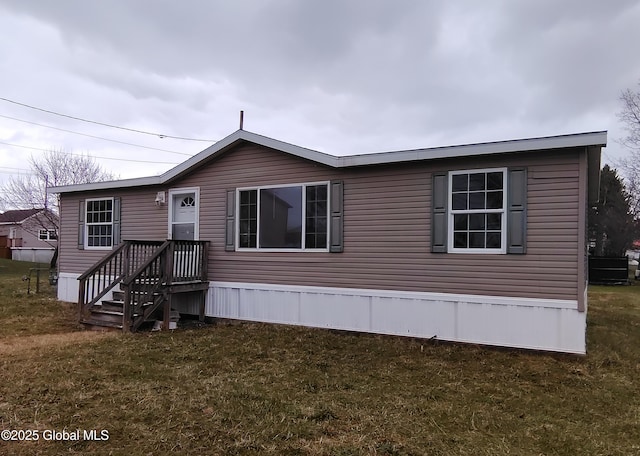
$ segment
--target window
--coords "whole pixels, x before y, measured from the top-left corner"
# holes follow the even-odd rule
[[[38,236],[39,240],[48,241],[52,240],[56,240],[58,239],[57,234],[57,230],[48,230],[41,229],[39,232]]]
[[[191,196],[186,196],[188,197],[184,197],[180,203],[180,207],[195,207],[195,199]]]
[[[328,183],[308,184],[238,190],[238,247],[256,249],[294,249],[299,250],[328,249],[327,221],[328,217]]]
[[[505,214],[506,200],[506,169],[487,169],[489,170],[455,171],[449,173],[449,231],[448,235],[450,252],[480,253],[506,253],[506,218]]]
[[[106,199],[86,200],[86,248],[110,248],[113,244],[113,198]]]

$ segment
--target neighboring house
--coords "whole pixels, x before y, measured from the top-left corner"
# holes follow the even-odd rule
[[[587,295],[586,221],[588,202],[597,201],[601,148],[606,145],[607,132],[600,132],[338,157],[239,130],[161,176],[51,188],[61,196],[61,241],[59,263],[59,299],[80,302],[95,313],[102,295],[110,297],[109,287],[122,279],[125,294],[162,276],[146,299],[150,303],[175,281],[185,288],[174,291],[205,290],[202,312],[208,316],[398,335],[585,354]],[[164,307],[198,314],[197,296],[187,293],[164,302]],[[125,328],[144,311],[138,306],[123,320]],[[109,272],[123,261],[130,266]],[[106,285],[90,284],[102,276]],[[184,240],[159,244],[165,239]],[[97,268],[90,267],[108,256]]]
[[[5,246],[4,257],[16,260],[39,262],[49,262],[52,258],[53,254],[58,242],[58,232],[57,228],[58,218],[53,212],[43,208],[35,208],[23,210],[10,210],[0,214],[0,249]]]

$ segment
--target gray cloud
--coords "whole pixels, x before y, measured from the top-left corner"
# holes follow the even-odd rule
[[[619,92],[640,79],[640,64],[632,53],[640,38],[640,8],[635,1],[465,1],[459,2],[404,0],[390,2],[382,0],[303,2],[294,0],[226,1],[113,0],[109,2],[25,0],[0,2],[0,25],[6,38],[0,44],[0,93],[7,98],[114,124],[183,136],[219,138],[237,129],[238,110],[245,109],[247,129],[302,145],[335,153],[356,153],[604,129],[615,139],[620,128],[615,117]],[[111,156],[180,160],[176,155],[149,152],[1,120],[0,139],[19,138],[20,143],[40,147],[63,147]],[[123,140],[192,153],[207,145],[163,140],[82,124],[0,103],[0,113]],[[103,162],[125,177],[159,172],[163,167]],[[0,145],[0,166],[13,166],[24,153]],[[621,154],[613,140],[607,154]]]

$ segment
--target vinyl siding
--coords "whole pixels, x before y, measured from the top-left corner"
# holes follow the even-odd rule
[[[157,193],[161,189],[148,187],[135,190],[104,191],[87,193],[71,193],[63,194],[61,198],[61,230],[59,256],[59,267],[61,272],[74,273],[83,273],[87,269],[109,253],[110,251],[85,249],[80,251],[77,246],[78,236],[78,222],[79,202],[88,198],[96,198],[121,197],[121,240],[133,239],[140,240],[162,240],[167,238],[167,206],[156,206],[154,202]]]
[[[580,150],[558,150],[546,152],[507,154],[458,160],[445,160],[343,169],[335,169],[252,144],[244,144],[168,186],[108,193],[96,191],[90,195],[122,196],[122,239],[166,239],[167,207],[157,208],[153,202],[157,191],[183,187],[200,187],[200,239],[212,241],[209,270],[211,280],[226,282],[242,282],[401,290],[577,300],[578,249],[582,248],[582,240],[578,240],[578,207],[586,196],[579,194],[578,175]],[[528,192],[527,253],[523,255],[505,255],[430,253],[431,203],[431,176],[433,172],[463,169],[500,167],[525,165],[528,170]],[[339,178],[344,181],[344,253],[308,252],[225,252],[224,247],[225,209],[226,190],[238,187],[326,181]],[[61,266],[66,272],[81,272],[104,255],[105,251],[79,251],[76,246],[78,201],[83,195],[65,194],[62,200],[64,238],[62,239]]]

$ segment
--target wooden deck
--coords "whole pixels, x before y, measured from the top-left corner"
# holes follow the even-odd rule
[[[125,241],[86,272],[79,277],[80,283],[78,305],[79,321],[91,329],[135,331],[146,321],[162,318],[164,329],[168,329],[174,295],[189,292],[200,292],[199,316],[203,320],[206,294],[209,287],[207,268],[209,241],[198,241],[168,240],[166,241]],[[106,298],[111,293],[111,299]]]

